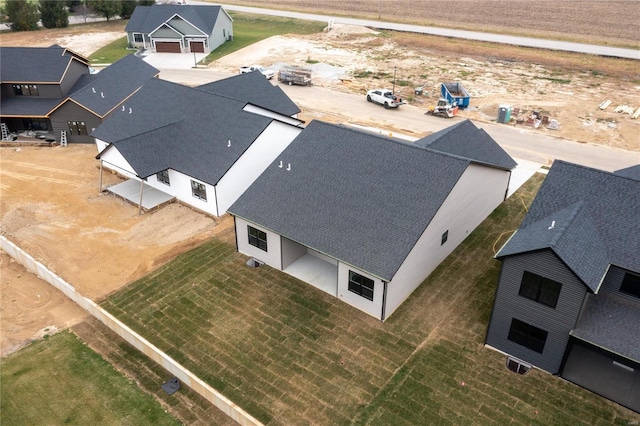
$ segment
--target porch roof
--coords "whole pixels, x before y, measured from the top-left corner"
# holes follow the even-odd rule
[[[612,292],[604,291],[597,295],[589,294],[585,307],[576,327],[571,333],[572,336],[619,355],[640,363],[640,346],[638,342],[640,330],[640,304],[626,297]]]

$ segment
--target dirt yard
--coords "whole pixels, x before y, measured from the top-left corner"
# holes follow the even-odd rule
[[[379,86],[390,87],[396,74],[396,90],[414,105],[426,108],[437,99],[437,87],[441,81],[461,81],[472,95],[471,108],[459,115],[480,120],[495,120],[499,104],[508,104],[523,110],[522,118],[536,110],[560,122],[560,130],[536,130],[571,139],[640,151],[640,119],[632,120],[628,114],[613,113],[613,107],[624,104],[640,108],[640,73],[637,62],[485,45],[454,40],[398,34],[383,36],[366,28],[353,26],[337,26],[319,35],[273,37],[209,64],[210,68],[236,73],[240,65],[259,63],[275,69],[285,63],[312,67],[314,84],[340,91],[363,94],[367,89]],[[95,145],[48,148],[0,148],[0,213],[2,234],[22,247],[77,288],[83,295],[97,300],[149,272],[178,254],[217,233],[233,241],[230,218],[215,220],[178,204],[172,204],[156,212],[139,215],[137,208],[111,196],[98,193],[99,174]],[[0,264],[2,279],[2,300],[0,305],[1,353],[5,355],[33,339],[79,320],[84,316],[46,286],[37,286],[3,254]],[[68,29],[2,34],[1,45],[6,46],[47,46],[56,43],[85,55],[123,35],[124,22],[73,27]],[[604,112],[597,107],[605,99],[612,99],[612,105]],[[118,177],[105,172],[105,184],[117,182]],[[413,94],[418,85],[424,88],[424,95]],[[314,111],[303,111],[302,115],[313,116]]]

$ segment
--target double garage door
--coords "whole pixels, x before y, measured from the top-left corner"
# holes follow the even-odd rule
[[[156,52],[161,53],[181,53],[181,49],[180,42],[155,42]]]
[[[180,42],[155,42],[156,52],[161,53],[182,53]],[[205,52],[204,46],[204,42],[196,41],[189,41],[190,52],[203,53]]]

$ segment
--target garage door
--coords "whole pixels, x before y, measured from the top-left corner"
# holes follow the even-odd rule
[[[190,51],[193,52],[200,53],[204,53],[204,42],[190,41]]]
[[[180,43],[178,42],[156,42],[155,44],[156,48],[156,52],[161,53],[181,53]]]

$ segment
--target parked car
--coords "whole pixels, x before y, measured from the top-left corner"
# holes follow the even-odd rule
[[[384,106],[386,109],[393,108],[397,108],[401,105],[405,104],[405,102],[394,94],[393,91],[386,89],[375,89],[367,91],[367,102],[374,102]]]
[[[240,67],[240,74],[245,73],[257,71],[263,74],[267,79],[272,79],[275,74],[275,72],[260,65],[254,65],[250,66],[246,66]]]

